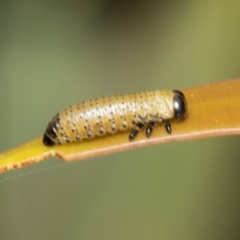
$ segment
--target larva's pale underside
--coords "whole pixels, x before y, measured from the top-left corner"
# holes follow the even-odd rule
[[[146,131],[146,137],[150,136],[154,127],[159,123],[163,123],[168,133],[171,133],[170,119],[183,120],[187,114],[187,102],[182,92],[178,90],[157,90],[127,95],[123,95],[99,98],[94,99],[73,105],[54,116],[52,120],[49,123],[44,134],[43,143],[48,146],[79,141],[83,139],[90,139],[96,136],[102,136],[108,133],[113,134],[119,131],[130,131],[129,140],[133,140],[139,131],[144,128]]]

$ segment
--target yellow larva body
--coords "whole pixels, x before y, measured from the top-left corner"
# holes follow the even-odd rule
[[[102,136],[108,133],[113,134],[119,131],[132,131],[128,137],[131,141],[137,134],[139,130],[145,126],[147,126],[146,134],[149,138],[153,127],[159,122],[164,122],[166,128],[169,133],[171,132],[171,127],[168,120],[173,118],[181,120],[186,116],[186,101],[182,92],[175,90],[157,90],[127,95],[123,95],[99,98],[94,99],[71,106],[56,115],[49,124],[45,132],[43,141],[45,145],[63,144],[64,143],[79,141],[83,139],[89,139],[98,136]],[[176,116],[176,107],[174,103],[174,99],[176,96],[181,106],[181,116]],[[177,106],[177,110],[179,110],[179,106]]]

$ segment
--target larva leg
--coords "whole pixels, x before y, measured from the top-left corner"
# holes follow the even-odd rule
[[[146,132],[145,133],[147,138],[149,138],[152,133],[153,129],[154,128],[150,125],[148,125],[146,129]]]
[[[140,122],[139,122],[136,124],[137,128],[131,131],[129,135],[129,140],[131,141],[136,137],[138,133],[144,126],[144,124]]]
[[[147,127],[146,130],[145,134],[147,135],[145,136],[149,138],[152,133],[154,127],[157,125],[155,121],[150,121],[150,122]]]
[[[164,123],[165,128],[167,132],[167,133],[171,134],[172,129],[171,131],[171,125],[169,121],[170,120],[165,120]]]
[[[133,129],[129,135],[129,140],[131,141],[135,138],[139,131],[140,130],[134,129],[134,131]]]

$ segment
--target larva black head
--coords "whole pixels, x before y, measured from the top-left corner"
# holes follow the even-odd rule
[[[56,140],[57,136],[56,132],[58,127],[59,119],[58,114],[54,117],[53,117],[52,121],[50,121],[45,131],[43,138],[43,143],[47,146],[52,146],[56,144]]]
[[[187,103],[184,95],[181,91],[177,90],[173,90],[174,95],[173,100],[174,117],[177,120],[182,120],[186,117],[187,113]]]

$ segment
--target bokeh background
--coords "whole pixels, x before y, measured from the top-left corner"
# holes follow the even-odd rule
[[[166,88],[176,89],[240,77],[240,1],[234,0],[223,1],[211,0],[194,1],[94,0],[87,1],[23,0],[10,0],[0,2],[0,152],[5,151],[24,143],[43,134],[47,123],[56,112],[74,103],[94,97]],[[64,163],[60,159],[53,158],[35,165],[0,175],[0,240],[54,239],[112,240],[153,239],[240,239],[240,195],[239,191],[240,179],[240,138],[236,136],[196,140],[142,148],[83,161]]]

